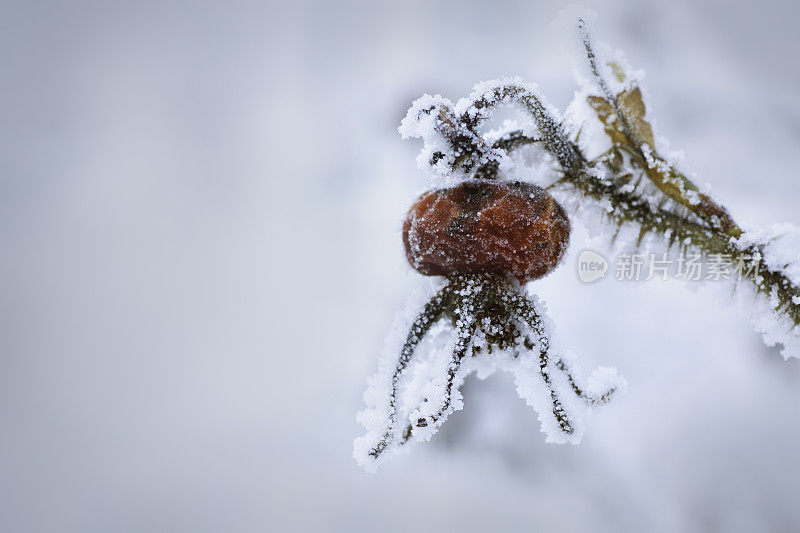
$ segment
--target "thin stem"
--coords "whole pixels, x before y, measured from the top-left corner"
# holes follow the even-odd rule
[[[595,52],[591,44],[590,38],[583,19],[578,19],[578,29],[586,54],[590,69],[600,88],[603,94],[614,110],[620,122],[622,131],[631,140],[634,138],[633,131],[627,116],[622,110],[616,97],[601,74],[597,65]]]

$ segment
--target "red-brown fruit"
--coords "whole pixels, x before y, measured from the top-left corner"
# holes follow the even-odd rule
[[[403,225],[403,237],[407,258],[412,267],[426,275],[442,275],[492,273],[501,273],[514,277],[522,283],[544,276],[557,266],[568,246],[570,231],[569,219],[563,209],[548,192],[539,187],[524,182],[500,182],[468,181],[455,187],[425,192],[410,208]]]

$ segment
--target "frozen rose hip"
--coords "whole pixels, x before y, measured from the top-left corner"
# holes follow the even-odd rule
[[[403,237],[407,258],[412,267],[426,275],[443,275],[493,273],[502,273],[515,278],[522,283],[542,277],[556,267],[566,250],[569,241],[570,229],[569,219],[563,209],[548,192],[541,188],[524,182],[502,182],[468,181],[455,187],[430,191],[423,194],[409,210],[403,225]]]

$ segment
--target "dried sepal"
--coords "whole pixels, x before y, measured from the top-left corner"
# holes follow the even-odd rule
[[[499,368],[514,374],[519,395],[536,410],[548,441],[579,443],[585,426],[585,419],[593,406],[602,405],[625,388],[625,382],[613,369],[601,368],[584,383],[559,353],[553,341],[553,328],[542,303],[528,296],[521,285],[511,278],[493,274],[451,276],[413,321],[399,357],[389,352],[365,395],[369,407],[358,416],[368,433],[354,443],[354,456],[365,469],[374,470],[379,463],[413,443],[430,439],[451,413],[463,407],[459,388],[468,374],[479,371],[484,378]],[[429,332],[429,325],[440,320],[451,332],[446,348],[427,355],[418,354],[422,332]]]

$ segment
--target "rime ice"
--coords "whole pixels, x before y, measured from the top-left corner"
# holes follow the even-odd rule
[[[603,404],[625,389],[626,383],[613,369],[601,368],[585,383],[554,342],[553,329],[543,304],[527,294],[521,285],[504,275],[488,274],[450,275],[426,303],[414,302],[415,313],[407,313],[397,323],[387,342],[378,373],[372,378],[365,396],[367,408],[357,417],[368,432],[354,444],[354,456],[363,467],[373,471],[388,455],[400,451],[412,442],[429,440],[450,414],[463,406],[459,388],[468,374],[476,371],[483,379],[499,368],[514,374],[518,393],[538,414],[542,429],[550,442],[578,444],[583,434],[586,416],[592,406]],[[430,342],[427,353],[420,353],[425,339]]]
[[[607,232],[613,245],[653,252],[693,251],[730,258],[731,263],[755,263],[745,274],[745,288],[737,287],[735,293],[767,345],[782,344],[784,357],[800,357],[800,242],[786,245],[786,237],[799,235],[793,227],[770,232],[744,230],[726,209],[711,197],[707,186],[698,187],[678,154],[669,152],[667,142],[657,133],[641,82],[644,74],[632,69],[621,53],[592,46],[584,18],[574,25],[583,62],[576,76],[581,87],[563,119],[532,85],[513,77],[478,83],[469,96],[455,103],[443,97],[426,95],[414,102],[399,129],[403,137],[422,138],[424,146],[417,163],[452,192],[469,179],[483,184],[484,190],[509,186],[499,181],[506,176],[545,184],[562,206],[583,220],[592,234]],[[452,412],[463,407],[459,387],[472,371],[483,377],[499,368],[514,373],[518,394],[536,410],[549,442],[579,442],[586,415],[592,406],[605,403],[625,388],[625,381],[611,369],[599,369],[585,383],[554,341],[553,330],[542,303],[528,295],[521,283],[540,276],[561,253],[555,243],[566,243],[569,227],[559,228],[556,216],[535,239],[527,240],[524,225],[507,234],[503,223],[482,234],[480,209],[470,212],[436,191],[425,194],[411,210],[403,232],[409,261],[421,273],[445,277],[427,303],[419,301],[391,335],[379,367],[364,397],[368,407],[358,417],[368,433],[355,441],[354,456],[368,470],[409,443],[429,439]],[[527,113],[531,122],[518,127],[507,123],[499,131],[481,132],[481,128],[497,106],[514,105]],[[511,157],[526,150],[538,152],[534,174],[525,166],[527,159]],[[508,212],[509,220],[537,220],[520,205]],[[537,243],[555,247],[546,253],[531,254]],[[443,197],[441,208],[431,207]]]

